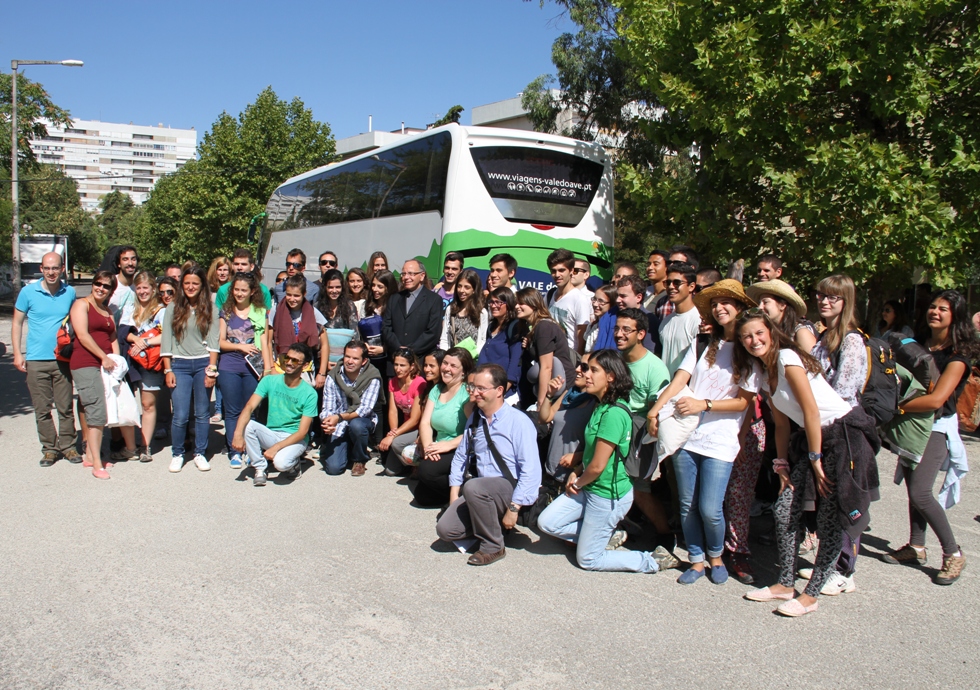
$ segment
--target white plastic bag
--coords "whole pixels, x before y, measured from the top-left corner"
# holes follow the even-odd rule
[[[699,424],[701,414],[681,415],[676,412],[675,406],[677,401],[685,397],[694,397],[693,391],[686,385],[678,394],[674,396],[663,406],[658,415],[657,457],[661,460],[671,455],[681,448]]]
[[[141,406],[124,378],[128,368],[124,359],[117,355],[109,355],[117,365],[112,372],[107,372],[102,368],[103,387],[104,385],[107,414],[107,427],[141,426]]]

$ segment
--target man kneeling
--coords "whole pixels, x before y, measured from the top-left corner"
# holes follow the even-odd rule
[[[301,378],[304,366],[314,357],[312,351],[304,342],[291,345],[280,361],[284,375],[265,375],[259,382],[255,391],[241,413],[231,446],[239,452],[247,450],[250,464],[255,468],[253,486],[266,485],[268,461],[272,461],[276,470],[291,478],[300,477],[301,469],[300,464],[308,443],[308,436],[313,419],[317,417],[317,394],[315,389]],[[250,418],[263,399],[268,399],[268,415],[266,426]]]
[[[378,421],[375,410],[381,394],[381,376],[378,370],[370,363],[366,344],[359,341],[352,341],[346,345],[341,366],[335,366],[329,373],[324,387],[321,425],[328,438],[321,450],[320,456],[328,475],[339,475],[345,472],[350,456],[353,460],[352,476],[364,476],[369,455],[367,449],[369,439]]]
[[[479,549],[467,562],[472,565],[487,565],[505,556],[503,529],[511,530],[516,524],[520,507],[533,505],[537,499],[541,482],[541,468],[534,425],[524,413],[503,402],[508,374],[497,364],[485,364],[477,367],[467,389],[476,406],[454,456],[450,476],[450,505],[437,524],[437,533],[440,539],[450,542],[474,537],[479,541]]]

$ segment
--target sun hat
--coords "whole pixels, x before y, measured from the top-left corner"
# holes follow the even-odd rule
[[[791,305],[796,309],[798,316],[803,317],[807,314],[807,306],[805,302],[788,283],[779,279],[772,279],[770,280],[756,283],[750,286],[746,290],[747,294],[757,302],[761,300],[762,296],[769,294],[779,298]]]
[[[712,321],[711,308],[711,301],[717,298],[726,297],[742,303],[747,307],[756,307],[757,303],[747,295],[741,283],[733,279],[723,279],[698,293],[694,296],[693,300],[703,319],[707,321]]]

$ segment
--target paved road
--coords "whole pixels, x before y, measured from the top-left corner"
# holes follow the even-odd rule
[[[486,568],[468,567],[463,556],[434,543],[435,512],[411,508],[409,490],[400,482],[370,473],[363,478],[329,477],[312,467],[300,481],[256,489],[219,456],[208,474],[189,467],[175,476],[167,472],[168,453],[160,449],[152,464],[119,464],[108,482],[95,481],[82,467],[63,463],[41,470],[27,391],[8,354],[0,359],[0,458],[6,471],[0,489],[0,682],[3,687],[194,688],[229,687],[483,687],[502,688],[703,686],[734,687],[977,687],[978,578],[980,574],[980,501],[970,476],[965,481],[963,502],[949,513],[970,564],[958,584],[943,588],[930,583],[939,548],[930,536],[930,563],[924,571],[885,565],[876,558],[884,549],[908,540],[904,488],[885,483],[859,562],[856,593],[821,600],[821,610],[798,621],[775,616],[768,605],[743,601],[744,585],[675,584],[676,571],[654,575],[584,573],[573,565],[571,549],[526,531],[511,537],[507,559]],[[879,458],[884,478],[894,470],[894,457],[885,452]],[[0,319],[0,340],[9,345],[9,319]],[[980,442],[968,439],[972,459],[980,460]],[[759,560],[771,560],[772,553],[759,548]],[[215,426],[211,448],[221,448]]]

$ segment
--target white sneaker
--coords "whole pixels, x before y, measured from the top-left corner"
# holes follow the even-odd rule
[[[172,473],[179,473],[181,470],[184,463],[184,458],[182,456],[174,455],[169,466],[169,471]]]
[[[856,591],[856,587],[853,575],[846,577],[834,570],[828,578],[821,590],[821,595],[836,596],[842,593],[850,593]]]
[[[203,455],[198,454],[194,456],[193,461],[197,468],[201,471],[210,471],[210,465],[207,460]]]

